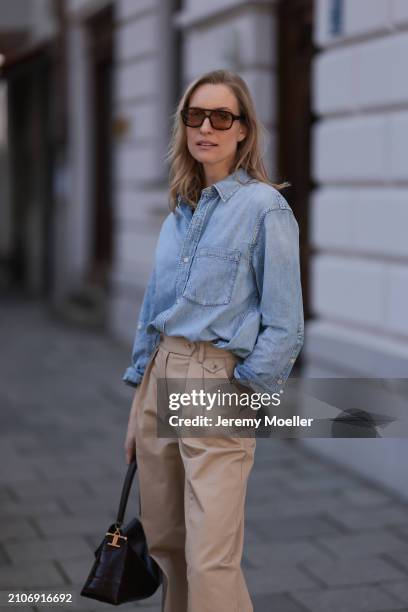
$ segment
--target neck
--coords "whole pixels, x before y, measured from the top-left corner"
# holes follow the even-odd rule
[[[221,180],[227,177],[232,172],[227,169],[212,169],[209,171],[204,169],[205,179],[204,183],[204,188],[208,187]]]

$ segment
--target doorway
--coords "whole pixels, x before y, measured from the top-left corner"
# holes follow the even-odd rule
[[[93,161],[91,185],[92,199],[91,223],[92,231],[91,257],[89,273],[89,281],[108,291],[111,265],[113,254],[113,214],[112,175],[112,146],[113,94],[112,80],[113,70],[113,6],[109,5],[86,21],[88,44],[91,84],[91,98],[93,105],[93,124],[91,128],[91,142],[92,152],[91,157]]]
[[[314,0],[280,0],[277,9],[278,56],[278,99],[277,130],[278,134],[277,163],[279,180],[288,180],[292,185],[282,192],[291,206],[299,224],[300,238],[301,273],[305,320],[310,317],[309,281],[309,195],[314,186],[311,175],[311,129],[315,119],[311,106],[311,73],[313,58],[316,49],[313,43]]]
[[[52,56],[51,47],[43,46],[40,50],[29,53],[9,67],[6,72],[7,86],[7,151],[10,189],[8,207],[10,211],[10,229],[11,235],[7,266],[8,287],[28,297],[47,298],[51,296],[53,279],[52,233],[53,229],[52,185],[53,170],[52,159],[52,128],[51,123],[52,93]]]

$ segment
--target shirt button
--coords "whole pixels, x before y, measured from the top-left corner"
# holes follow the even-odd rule
[[[280,377],[277,381],[278,384],[282,384],[282,382],[283,382],[281,378]]]
[[[183,260],[184,262],[188,262],[189,258],[188,257],[184,257]]]
[[[295,358],[291,358],[290,361],[290,363],[294,363],[295,362]]]
[[[143,325],[142,323],[138,323],[137,327],[138,329],[142,329]]]

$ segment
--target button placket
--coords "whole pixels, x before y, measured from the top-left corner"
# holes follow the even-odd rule
[[[197,211],[192,220],[189,228],[184,239],[181,254],[181,265],[179,265],[179,277],[176,284],[178,289],[183,288],[187,278],[189,270],[189,266],[184,265],[190,261],[192,253],[193,253],[196,245],[198,243],[201,232],[201,216]],[[178,291],[179,295],[181,292],[179,289]],[[181,301],[179,297],[177,301]]]
[[[184,289],[188,278],[191,261],[201,236],[206,216],[208,213],[208,207],[209,199],[211,194],[207,193],[201,196],[192,219],[184,240],[180,256],[179,273],[176,283],[178,297],[176,301],[178,304],[180,301],[180,296]]]

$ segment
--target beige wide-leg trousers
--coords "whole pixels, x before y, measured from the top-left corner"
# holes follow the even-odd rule
[[[138,469],[140,519],[144,528],[150,554],[157,561],[163,572],[162,612],[254,612],[241,566],[244,534],[244,512],[247,481],[253,464],[256,441],[255,437],[228,436],[220,437],[185,437],[181,435],[167,438],[157,436],[157,379],[184,381],[186,390],[190,379],[203,379],[204,384],[212,379],[231,377],[237,358],[231,352],[215,347],[209,342],[192,342],[180,336],[172,337],[162,334],[160,342],[147,366],[133,401],[137,402],[136,419],[136,454]]]

